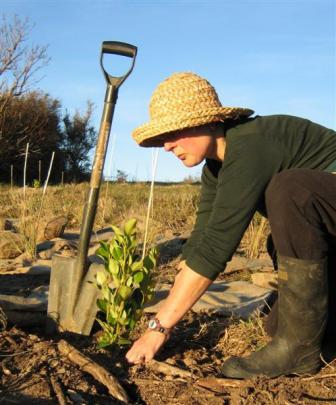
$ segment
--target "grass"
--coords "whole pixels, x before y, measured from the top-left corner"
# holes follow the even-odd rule
[[[35,222],[38,217],[42,192],[42,188],[26,188],[26,196],[24,200],[22,188],[4,186],[0,186],[0,218],[15,218],[19,220],[19,231],[23,239],[24,250],[28,255],[33,256],[37,242],[43,239],[43,230],[45,223],[57,216],[64,216],[68,218],[68,229],[79,229],[86,195],[89,187],[88,183],[70,184],[62,186],[49,186],[44,198],[44,204],[40,216],[40,225]],[[199,184],[190,184],[180,183],[178,184],[163,185],[157,184],[154,190],[154,199],[150,219],[148,242],[155,243],[159,238],[168,237],[190,231],[195,220],[200,188]],[[113,225],[121,226],[127,219],[134,217],[138,219],[139,241],[143,237],[145,229],[145,220],[150,187],[149,183],[110,183],[107,188],[107,183],[103,183],[101,189],[94,228],[96,230]],[[248,257],[257,257],[263,248],[268,230],[267,221],[257,214],[253,219],[240,244],[239,251]]]
[[[230,321],[225,330],[223,335],[219,340],[216,346],[216,350],[223,353],[223,358],[225,359],[234,356],[244,356],[261,349],[263,347],[270,341],[270,337],[265,332],[261,313],[257,311],[247,320],[238,319]],[[241,339],[243,335],[245,339]]]

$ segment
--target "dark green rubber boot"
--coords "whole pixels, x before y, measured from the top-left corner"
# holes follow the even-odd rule
[[[279,294],[278,303],[278,326],[277,331],[271,342],[260,350],[245,358],[233,357],[223,363],[221,376],[233,378],[250,378],[260,375],[272,377],[291,374],[312,374],[317,372],[321,365],[320,355],[322,340],[326,326],[327,320],[328,292],[328,282],[326,260],[314,261],[279,256],[278,289]]]

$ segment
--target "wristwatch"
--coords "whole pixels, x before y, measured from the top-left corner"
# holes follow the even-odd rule
[[[171,332],[171,328],[166,328],[162,326],[158,318],[154,317],[155,318],[151,318],[148,324],[148,327],[150,330],[157,331],[164,334],[165,334],[168,338]]]

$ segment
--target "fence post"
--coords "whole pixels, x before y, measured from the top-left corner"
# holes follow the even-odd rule
[[[11,191],[13,187],[13,164],[11,164],[10,169],[11,184]]]

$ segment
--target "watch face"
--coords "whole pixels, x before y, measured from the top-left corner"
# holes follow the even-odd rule
[[[148,327],[151,329],[155,329],[157,326],[157,322],[153,319],[149,321]]]

